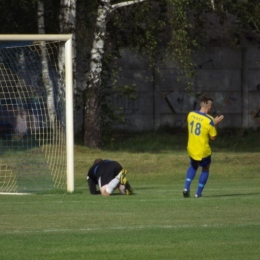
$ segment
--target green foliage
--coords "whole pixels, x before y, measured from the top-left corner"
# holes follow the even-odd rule
[[[149,68],[154,72],[161,73],[158,69],[158,63],[166,61],[162,49],[166,54],[166,59],[175,61],[178,68],[182,69],[182,74],[186,82],[186,91],[192,90],[193,78],[196,73],[196,65],[192,61],[192,56],[195,49],[203,47],[211,40],[206,33],[205,29],[206,23],[209,23],[208,17],[214,13],[218,15],[220,23],[224,25],[224,21],[228,19],[229,15],[236,17],[238,22],[230,27],[234,38],[229,44],[237,44],[239,39],[242,34],[249,30],[257,32],[260,20],[259,16],[260,4],[256,1],[216,1],[214,10],[210,1],[184,0],[156,0],[154,1],[148,1],[138,4],[118,9],[112,14],[108,24],[108,28],[110,44],[118,50],[123,47],[129,47],[140,53],[140,57],[148,57],[149,63]],[[239,23],[240,27],[236,27]]]
[[[114,45],[114,49],[108,42],[102,64],[103,65],[102,76],[102,88],[101,107],[102,105],[101,114],[101,124],[103,143],[110,142],[113,134],[113,125],[120,123],[125,123],[124,109],[121,103],[119,106],[114,102],[119,99],[123,100],[125,98],[136,99],[136,85],[134,84],[130,86],[126,85],[118,85],[119,75],[120,68],[112,65],[117,63],[116,62],[119,57],[119,50]]]
[[[150,66],[151,69],[155,68],[156,64],[156,57],[159,53],[161,48],[165,45],[165,40],[166,38],[165,31],[167,23],[167,20],[165,16],[167,9],[167,5],[166,1],[162,0],[163,1],[149,1],[138,4],[127,6],[129,7],[121,8],[117,9],[114,13],[113,19],[109,25],[107,25],[114,29],[112,37],[116,37],[117,43],[121,46],[126,46],[131,48],[137,51],[141,54],[147,54],[149,58]]]
[[[0,32],[3,34],[38,34],[37,8],[37,4],[38,0],[24,0],[20,1],[14,0],[10,0],[6,1],[2,0],[0,2],[1,15],[0,19],[1,27]],[[59,20],[58,22],[60,2],[59,0],[43,0],[45,11],[45,33],[59,33]]]
[[[140,57],[148,57],[150,70],[160,72],[158,69],[158,62],[164,62],[162,49],[167,47],[168,53],[167,58],[175,60],[180,67],[183,68],[184,74],[188,77],[194,77],[194,67],[191,61],[192,49],[198,45],[196,39],[192,39],[190,35],[192,32],[194,37],[199,34],[193,33],[192,23],[187,12],[194,3],[187,1],[190,6],[186,6],[186,2],[176,1],[157,0],[151,2],[149,1],[117,9],[111,16],[107,25],[107,34],[105,54],[103,60],[103,69],[102,73],[103,91],[105,97],[102,110],[104,114],[102,121],[103,126],[102,129],[111,129],[111,125],[117,120],[124,122],[123,111],[113,111],[113,106],[108,97],[113,90],[116,94],[123,96],[128,96],[128,98],[135,98],[135,94],[133,86],[117,86],[120,68],[113,66],[118,58],[120,58],[119,53],[120,48],[125,47],[131,48],[140,53]],[[104,136],[108,137],[107,132]]]
[[[227,15],[233,15],[236,19],[236,24],[233,25],[239,28],[236,33],[239,37],[244,35],[250,38],[256,38],[259,43],[260,25],[260,4],[258,0],[235,0],[237,1],[230,0],[226,1],[215,1],[216,7],[216,12],[224,19],[226,19]],[[254,36],[250,35],[250,34],[254,33]]]
[[[0,31],[2,34],[19,33],[37,33],[37,15],[36,0],[25,0],[21,1],[13,0],[7,0],[9,1],[0,0],[0,7],[1,13],[0,20],[1,26]]]
[[[140,53],[140,57],[147,57],[149,61],[149,67],[151,71],[155,71],[160,74],[158,67],[159,63],[164,63],[165,59],[173,60],[182,71],[187,81],[187,90],[192,84],[192,80],[195,74],[195,65],[191,60],[194,49],[199,47],[205,40],[204,24],[205,20],[205,12],[209,10],[209,5],[204,1],[186,0],[188,1],[172,0],[157,0],[153,1],[149,1],[119,9],[113,14],[113,18],[108,25],[108,29],[114,42],[120,46],[126,46],[131,48]],[[166,50],[166,57],[164,56]]]
[[[224,12],[232,14],[239,18],[241,23],[245,28],[254,30],[259,32],[260,22],[259,11],[260,13],[260,4],[258,0],[237,0],[235,1],[229,0],[227,1],[216,1],[216,6],[218,11],[220,12]]]

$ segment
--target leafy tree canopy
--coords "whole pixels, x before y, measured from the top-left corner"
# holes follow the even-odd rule
[[[1,12],[0,21],[1,25],[0,32],[2,34],[38,34],[37,13],[37,4],[38,0],[4,0],[0,0],[0,8]],[[58,18],[60,2],[59,0],[43,0],[45,7],[45,29],[46,33],[59,33],[59,29]]]

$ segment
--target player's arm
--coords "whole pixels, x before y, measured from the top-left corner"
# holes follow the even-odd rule
[[[97,189],[96,184],[93,179],[88,176],[87,179],[90,193],[93,195],[97,195],[102,193],[98,190]]]
[[[215,126],[216,125],[212,126],[214,125],[211,125],[209,131],[209,137],[211,140],[215,140],[217,136],[217,130]],[[215,119],[214,120],[215,122]]]
[[[219,123],[224,119],[224,116],[222,115],[220,116],[218,116],[214,118],[214,126],[215,126]],[[215,129],[215,134],[213,135],[209,134],[209,138],[212,140],[215,140],[217,136],[216,131]]]
[[[224,118],[224,116],[223,115],[215,117],[214,121],[214,125],[216,125],[221,122]]]

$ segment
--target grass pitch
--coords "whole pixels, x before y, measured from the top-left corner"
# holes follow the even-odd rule
[[[171,259],[226,259],[230,260],[259,259],[260,251],[259,243],[260,239],[260,209],[259,205],[260,195],[260,153],[251,149],[245,145],[246,141],[241,142],[244,147],[236,146],[237,151],[223,146],[223,142],[212,144],[213,152],[210,176],[202,197],[196,200],[193,196],[196,191],[199,171],[191,187],[191,198],[182,198],[182,192],[185,175],[189,162],[185,149],[186,144],[181,142],[186,138],[171,139],[164,143],[161,139],[158,145],[154,145],[157,139],[138,136],[138,140],[133,139],[127,144],[123,142],[113,144],[113,148],[107,147],[102,150],[88,149],[81,146],[75,146],[75,192],[71,194],[47,194],[24,196],[0,196],[1,211],[0,216],[0,260],[23,259],[34,259],[39,260],[58,259],[123,259],[133,260]],[[128,170],[127,176],[134,189],[135,195],[131,196],[122,196],[117,193],[110,197],[94,196],[89,194],[85,178],[86,172],[96,157],[107,158],[117,160]],[[177,145],[171,147],[170,142]]]

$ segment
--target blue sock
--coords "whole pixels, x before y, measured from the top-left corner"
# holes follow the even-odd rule
[[[186,179],[184,189],[190,190],[190,186],[192,181],[194,178],[196,174],[197,169],[195,168],[191,165],[190,166],[187,171],[186,175]]]
[[[206,185],[208,179],[209,173],[210,172],[202,171],[200,176],[199,181],[197,193],[198,196],[201,196],[203,190],[205,185]]]

